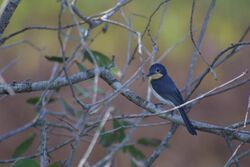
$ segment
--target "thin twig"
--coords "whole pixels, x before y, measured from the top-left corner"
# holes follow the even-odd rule
[[[234,160],[237,153],[239,149],[243,146],[244,142],[243,142],[239,144],[234,151],[224,166],[224,167],[228,167],[229,162],[232,160]]]
[[[171,0],[163,0],[165,1],[161,2],[151,14],[149,17],[148,21],[142,34],[141,35],[141,40],[143,39],[146,33],[149,28],[151,23],[154,16],[164,4],[169,2]],[[130,64],[134,59],[137,51],[139,47],[139,45],[137,44],[134,50],[128,63]]]
[[[99,127],[98,128],[95,133],[93,139],[92,139],[90,144],[86,152],[82,158],[81,159],[78,165],[78,167],[83,167],[84,165],[87,161],[88,157],[89,157],[91,152],[92,152],[95,145],[100,134],[100,133],[108,119],[110,115],[110,114],[114,109],[115,108],[111,107],[109,108],[108,108],[103,117]]]
[[[165,135],[160,144],[154,151],[146,160],[145,163],[145,167],[150,167],[153,163],[160,155],[163,150],[166,149],[167,145],[168,146],[169,141],[172,137],[177,129],[178,126],[176,124],[172,124],[171,128],[170,129],[166,135]]]
[[[216,67],[229,58],[228,56],[222,60],[219,59],[226,53],[230,51],[232,51],[227,55],[231,55],[235,53],[236,52],[236,48],[240,47],[241,46],[245,46],[250,45],[250,42],[239,42],[235,44],[233,44],[230,46],[224,49],[215,57],[210,65],[213,69],[214,68]],[[194,80],[192,84],[193,87],[189,94],[187,95],[185,99],[189,99],[194,92],[199,86],[205,77],[206,77],[210,70],[209,66],[208,68],[206,68],[202,74],[195,79]]]
[[[201,55],[201,53],[199,49],[202,42],[205,36],[205,34],[208,24],[210,17],[215,6],[216,0],[211,0],[211,2],[202,25],[201,29],[197,43],[195,41],[193,35],[192,24],[193,26],[193,19],[195,4],[195,0],[193,0],[191,13],[190,22],[190,33],[191,39],[195,47],[195,49],[193,53],[191,63],[189,69],[188,76],[186,84],[185,94],[187,95],[190,93],[191,89],[191,85],[196,64],[198,55]],[[216,74],[213,70],[213,67],[201,56],[203,61],[206,63],[209,69],[209,72],[210,70],[216,79]]]
[[[227,144],[227,145],[229,148],[231,152],[231,154],[234,154],[234,147],[231,140],[228,138],[229,137],[225,135],[225,140]],[[238,161],[237,157],[233,156],[232,158],[235,162],[236,167],[240,167],[239,161]]]

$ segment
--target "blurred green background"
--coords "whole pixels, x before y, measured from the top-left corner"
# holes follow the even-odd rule
[[[24,39],[39,47],[41,52],[26,44],[22,44],[5,49],[0,49],[0,68],[4,68],[11,60],[16,59],[16,63],[9,68],[2,74],[7,82],[14,82],[47,80],[50,75],[53,63],[47,61],[43,56],[48,55],[59,55],[59,45],[56,31],[38,30],[30,30],[16,36],[4,44],[7,45]],[[159,48],[156,58],[160,56],[163,52],[177,43],[184,40],[172,50],[168,56],[163,59],[162,63],[166,65],[179,87],[183,88],[187,78],[187,73],[194,48],[189,36],[189,25],[192,0],[172,0],[168,4],[157,43]],[[188,167],[199,166],[205,167],[218,166],[223,166],[232,154],[223,138],[210,134],[199,132],[197,137],[190,136],[182,126],[171,141],[168,149],[161,154],[153,166],[184,166]],[[204,40],[201,46],[202,55],[210,62],[223,49],[238,41],[250,22],[250,0],[218,0],[210,20]],[[226,126],[239,121],[243,121],[247,106],[247,101],[250,94],[250,84],[244,86],[214,97],[206,98],[195,107],[190,114],[191,119]],[[2,37],[4,37],[24,27],[36,25],[57,26],[58,21],[59,3],[55,0],[27,0],[21,2]],[[26,103],[26,99],[40,93],[28,93],[5,98],[0,103],[0,135],[18,127],[31,120],[35,114],[34,108]],[[102,26],[95,28],[90,37],[95,39],[89,46],[92,50],[97,50],[109,56],[115,55],[118,68],[122,69],[126,59],[128,43],[128,31],[113,25],[109,25],[107,33],[101,34],[94,38],[101,30]],[[218,77],[217,82],[209,75],[195,93],[194,97],[238,75],[250,66],[250,48],[246,46],[242,50],[216,70]],[[149,17],[162,0],[135,0],[123,8],[124,13],[131,18],[133,27],[136,31],[143,32]],[[79,0],[77,6],[81,12],[88,16],[94,15],[110,8],[115,4],[116,0]],[[196,1],[196,6],[194,18],[194,36],[196,41],[210,1]],[[141,111],[138,107],[119,96],[113,103],[121,113],[137,113]],[[19,137],[0,143],[0,159],[8,158],[20,141]],[[157,136],[160,140],[167,131],[168,126],[142,128],[136,136]],[[147,82],[138,79],[130,88],[139,95],[146,97]],[[153,38],[157,34],[163,7],[155,16],[150,27]],[[98,151],[90,159],[92,163],[100,158],[106,153],[101,147],[97,146]],[[196,77],[207,67],[199,58],[195,73]],[[138,66],[138,55],[130,67],[126,78],[132,75]],[[117,159],[117,166],[127,166],[128,161],[122,155],[118,154]],[[142,42],[151,52],[152,46],[150,38],[146,35]],[[64,24],[72,23],[70,13],[65,12],[63,19]],[[246,157],[241,161],[242,166],[248,166],[250,162],[250,157]],[[123,18],[117,13],[110,19],[124,22]],[[70,43],[67,49],[68,54],[77,41]],[[55,159],[60,159],[63,151],[55,154]],[[65,96],[72,100],[70,93],[65,89]],[[136,46],[136,39],[133,37],[132,48]],[[153,149],[145,149],[147,156]],[[155,118],[148,121],[164,121]],[[240,152],[250,147],[246,146]],[[78,33],[72,33],[77,37]],[[250,40],[250,34],[246,39]],[[25,133],[19,136],[24,137]],[[122,108],[118,106],[127,106]]]

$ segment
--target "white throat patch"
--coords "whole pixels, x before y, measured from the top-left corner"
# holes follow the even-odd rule
[[[150,80],[153,79],[158,79],[162,77],[163,75],[161,73],[157,73],[155,74],[154,74],[150,76]]]

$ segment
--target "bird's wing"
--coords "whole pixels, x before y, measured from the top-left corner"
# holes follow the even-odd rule
[[[152,86],[152,87],[157,94],[156,98],[159,94],[160,97],[160,100],[166,101],[168,103],[167,101],[169,101],[175,105],[176,106],[180,105],[184,103],[184,101],[181,94],[172,80],[167,78],[169,80],[165,81],[161,81],[161,80],[151,82]],[[188,118],[185,112],[183,107],[182,107],[178,109],[188,130],[192,135],[196,135],[197,134],[194,127]]]
[[[163,82],[156,81],[152,81],[152,87],[156,93],[158,93],[163,99],[171,101],[176,107],[184,102],[181,94],[172,80],[171,81]]]

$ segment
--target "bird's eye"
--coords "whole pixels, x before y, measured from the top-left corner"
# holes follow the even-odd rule
[[[159,67],[158,69],[157,67],[156,72],[159,73],[160,71]]]

